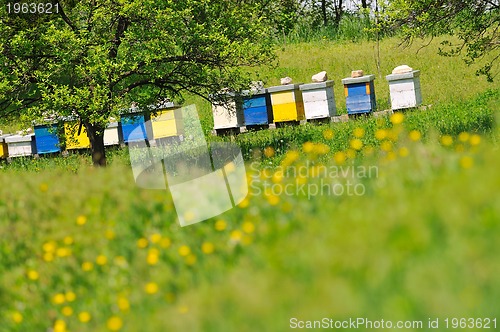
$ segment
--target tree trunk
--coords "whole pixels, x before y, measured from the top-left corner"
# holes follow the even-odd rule
[[[369,8],[368,7],[368,5],[367,0],[361,0],[361,4],[363,9]]]
[[[104,143],[104,128],[99,128],[101,127],[88,123],[84,123],[87,129],[87,133],[91,144],[92,162],[95,167],[105,167],[107,163],[106,160],[105,150]]]
[[[328,0],[322,0],[321,3],[321,8],[323,20],[323,25],[326,26],[327,26],[328,21],[327,16],[327,6],[326,1]]]

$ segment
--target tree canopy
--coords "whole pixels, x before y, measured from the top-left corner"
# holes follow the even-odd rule
[[[184,90],[205,97],[210,93],[225,88],[237,90],[249,85],[250,75],[246,68],[270,63],[273,57],[269,39],[268,26],[264,22],[260,2],[239,0],[60,0],[52,2],[58,5],[58,14],[8,14],[6,6],[0,9],[0,115],[22,115],[30,119],[38,119],[47,114],[56,113],[62,116],[75,116],[86,126],[92,145],[94,163],[105,165],[103,133],[109,118],[135,101],[141,107],[165,98],[177,98]]]
[[[388,14],[389,22],[392,23],[392,28],[400,29],[404,36],[405,40],[411,42],[414,38],[447,34],[458,37],[459,41],[458,45],[452,41],[445,41],[441,50],[441,54],[449,56],[463,54],[466,62],[470,64],[488,54],[488,61],[477,73],[486,75],[491,82],[498,73],[498,64],[500,56],[500,2],[495,0],[389,0]]]

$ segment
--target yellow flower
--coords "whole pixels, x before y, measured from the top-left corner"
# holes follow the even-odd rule
[[[158,263],[159,259],[159,254],[157,249],[150,249],[147,256],[146,260],[149,265],[155,265]]]
[[[155,244],[160,242],[162,238],[162,235],[158,233],[154,233],[150,235],[150,241],[151,243],[155,243]]]
[[[215,247],[213,243],[209,242],[204,242],[201,248],[203,253],[208,254],[210,254],[214,252]]]
[[[48,188],[48,184],[44,183],[41,183],[39,187],[40,191],[44,193],[48,191],[49,187]]]
[[[356,156],[356,151],[352,149],[348,149],[346,152],[347,158],[352,159],[354,159]]]
[[[128,311],[130,308],[130,304],[127,298],[123,296],[119,296],[117,302],[118,308],[122,311]]]
[[[250,199],[246,198],[244,199],[240,202],[238,206],[241,208],[245,208],[249,206],[249,200]]]
[[[61,247],[56,250],[56,255],[59,257],[67,257],[71,255],[71,250],[69,248]]]
[[[343,152],[336,152],[333,158],[335,162],[337,165],[341,165],[345,163],[346,159],[346,154]]]
[[[279,196],[275,195],[270,195],[266,197],[268,198],[267,199],[270,205],[274,206],[278,204],[280,200]]]
[[[69,291],[65,293],[65,297],[66,301],[71,302],[75,301],[76,297],[76,294],[74,292],[70,291]]]
[[[296,161],[299,157],[300,156],[298,151],[292,150],[291,150],[287,152],[285,157],[282,162],[282,165],[287,166],[285,165],[289,165]]]
[[[64,316],[68,316],[67,317],[72,315],[73,313],[73,309],[69,306],[64,306],[61,311]]]
[[[386,151],[384,152],[388,152],[392,150],[392,142],[390,141],[386,141],[382,142],[381,146],[381,150]]]
[[[310,142],[305,142],[303,145],[302,149],[304,153],[309,153],[313,151],[314,147],[314,143]]]
[[[83,215],[79,215],[81,216],[78,216],[76,221],[77,225],[81,226],[85,224],[87,221],[87,217]]]
[[[419,141],[421,138],[421,133],[417,130],[412,130],[411,132],[410,130],[409,136],[410,140],[414,141],[415,142]]]
[[[96,264],[99,265],[103,266],[107,264],[107,257],[103,255],[100,255],[96,257]]]
[[[214,228],[218,231],[222,231],[226,229],[227,225],[225,221],[223,220],[217,220],[215,223]]]
[[[447,135],[443,135],[441,138],[441,144],[444,146],[451,146],[453,143],[453,138],[451,136]]]
[[[66,330],[66,322],[58,319],[58,320],[55,321],[53,331],[56,332],[65,332]]]
[[[186,245],[181,245],[183,246],[179,247],[178,251],[180,255],[184,257],[189,255],[191,252],[190,248]]]
[[[147,247],[148,245],[148,240],[145,238],[141,238],[137,240],[137,247],[142,249]]]
[[[323,136],[326,140],[330,140],[333,139],[334,135],[334,132],[330,129],[328,129],[323,132]]]
[[[479,145],[481,141],[481,137],[479,135],[475,134],[473,134],[472,136],[471,134],[470,140],[470,144],[471,146],[475,146]]]
[[[160,242],[160,246],[165,249],[170,247],[171,243],[171,240],[168,238],[162,238]]]
[[[196,260],[196,256],[192,254],[191,254],[186,257],[185,258],[185,263],[190,266],[195,264],[197,259]]]
[[[107,325],[106,323],[107,328],[111,331],[119,331],[123,326],[123,322],[121,318],[116,316],[111,316],[107,321]]]
[[[248,221],[247,221],[243,223],[242,228],[244,232],[250,234],[254,232],[255,230],[255,226],[252,222]]]
[[[241,231],[237,230],[233,230],[230,234],[230,240],[234,242],[238,242],[241,241],[243,235]]]
[[[404,115],[403,114],[399,112],[395,112],[395,113],[391,115],[390,120],[392,124],[397,125],[401,124],[402,123],[404,119]]]
[[[321,143],[317,143],[319,144],[315,144],[314,147],[313,151],[318,154],[321,155],[327,154],[330,150],[329,146],[325,144]]]
[[[409,155],[409,151],[408,148],[404,147],[401,147],[399,150],[399,154],[401,157],[405,157]]]
[[[56,245],[55,241],[49,241],[45,243],[44,243],[42,247],[43,251],[47,253],[54,253],[56,249],[57,245]]]
[[[462,132],[458,135],[458,139],[462,142],[464,143],[468,141],[470,137],[470,134],[466,132]]]
[[[145,285],[144,289],[147,294],[154,294],[158,292],[159,288],[157,284],[153,282],[150,282]]]
[[[65,302],[65,298],[64,294],[60,293],[58,293],[53,296],[52,301],[55,304],[61,304]]]
[[[80,322],[85,323],[89,322],[91,320],[91,316],[89,312],[83,311],[78,314],[78,318]]]
[[[350,147],[353,149],[358,151],[362,149],[363,145],[362,141],[359,139],[354,139],[350,141]]]
[[[270,158],[274,156],[275,155],[275,151],[273,147],[272,147],[269,146],[264,149],[264,155],[268,158]]]
[[[66,236],[65,238],[64,236],[63,243],[66,245],[70,245],[74,243],[74,239],[70,236]]]
[[[465,169],[468,169],[472,167],[474,163],[474,162],[472,158],[468,156],[465,156],[460,159],[460,166]]]
[[[28,280],[29,279],[35,281],[39,279],[39,273],[37,271],[33,270],[29,270],[27,273]]]
[[[85,271],[91,271],[93,268],[93,264],[94,263],[90,262],[87,261],[82,263],[82,270]]]
[[[353,133],[356,138],[362,138],[365,134],[365,130],[363,128],[359,128],[359,127],[354,129]]]
[[[47,262],[50,262],[54,260],[54,256],[53,253],[45,253],[43,256],[43,260]]]
[[[378,129],[375,133],[375,138],[378,140],[382,140],[386,138],[387,136],[387,131],[384,129]]]
[[[23,321],[23,317],[21,313],[18,312],[14,312],[11,317],[14,322],[18,324],[22,322]]]
[[[111,229],[107,229],[104,234],[106,239],[111,240],[113,240],[116,236],[115,232]]]

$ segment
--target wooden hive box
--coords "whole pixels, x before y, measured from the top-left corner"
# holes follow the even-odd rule
[[[36,154],[36,150],[35,135],[33,134],[29,134],[27,135],[12,135],[5,138],[5,143],[7,143],[8,149],[8,156],[13,157],[30,156]]]
[[[270,95],[274,122],[299,121],[305,119],[302,92],[299,88],[300,84],[292,84],[270,87],[268,91]]]
[[[119,145],[123,142],[122,131],[118,122],[112,122],[111,124],[110,122],[104,132],[104,145],[106,146]]]
[[[307,120],[312,119],[318,119],[336,116],[336,107],[333,86],[335,85],[333,80],[323,82],[304,84],[300,85],[300,89],[302,92],[305,116]]]
[[[131,141],[136,141],[147,140],[148,137],[146,129],[145,124],[148,119],[148,115],[142,111],[133,111],[133,112],[121,114],[121,125],[123,140],[126,144]],[[133,131],[138,128],[142,130]]]
[[[86,128],[81,122],[74,120],[66,120],[64,123],[64,130],[65,138],[66,150],[83,149],[90,148],[90,141],[88,137]]]
[[[375,75],[365,75],[360,77],[354,78],[351,77],[342,79],[342,83],[344,86],[344,91],[346,99],[346,104],[348,115],[363,114],[370,113],[376,110],[376,101],[374,83]]]
[[[34,125],[35,138],[37,154],[41,155],[42,154],[55,153],[60,152],[61,148],[60,147],[60,142],[57,133],[58,128],[57,124],[48,124],[44,125]]]
[[[244,121],[243,110],[241,102],[235,94],[231,93],[227,93],[222,95],[212,96],[212,109],[214,124],[214,129],[216,130],[242,127],[244,125]]]
[[[273,122],[273,118],[269,95],[266,88],[258,90],[245,90],[241,92],[242,98],[242,104],[244,120],[244,126],[255,126],[268,125]]]
[[[10,134],[6,134],[4,135],[0,135],[0,158],[7,158],[8,156],[8,146],[5,140],[6,137],[11,136]]]
[[[421,105],[422,101],[420,83],[420,70],[414,70],[410,72],[398,74],[391,74],[386,76],[389,86],[392,110],[399,110],[409,108],[417,107]]]
[[[180,136],[184,134],[184,126],[182,112],[182,108],[178,107],[172,107],[161,109],[156,111],[156,114],[151,116],[151,135],[153,139],[158,139],[177,136]]]

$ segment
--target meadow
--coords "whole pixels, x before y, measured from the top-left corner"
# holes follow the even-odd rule
[[[404,329],[410,331],[428,331],[428,319],[439,320],[439,330],[445,330],[445,318],[489,319],[500,325],[499,237],[500,223],[499,131],[498,126],[500,88],[475,75],[476,66],[466,67],[460,58],[438,57],[439,38],[417,52],[421,44],[401,49],[396,38],[381,40],[381,77],[376,71],[375,42],[337,43],[326,40],[278,46],[279,66],[259,71],[267,86],[278,84],[280,77],[289,76],[296,82],[309,82],[312,74],[324,69],[334,81],[338,113],[345,113],[345,101],[340,81],[356,68],[377,74],[376,91],[380,109],[388,109],[388,88],[384,78],[396,65],[407,64],[420,71],[424,103],[433,107],[383,117],[319,125],[307,125],[241,134],[235,138],[210,136],[211,118],[209,102],[188,95],[184,103],[196,103],[208,142],[233,141],[241,146],[246,163],[250,194],[239,206],[221,215],[195,225],[182,228],[176,223],[176,213],[169,192],[139,189],[134,183],[126,149],[109,150],[109,168],[93,169],[87,154],[35,159],[23,158],[0,164],[0,331],[289,331],[290,320],[357,319],[423,322],[423,326]],[[12,123],[0,126],[6,131],[19,125]],[[356,330],[371,330],[361,325]]]

